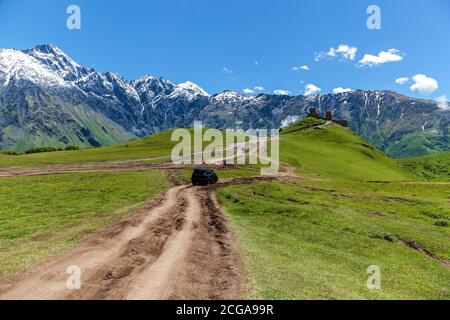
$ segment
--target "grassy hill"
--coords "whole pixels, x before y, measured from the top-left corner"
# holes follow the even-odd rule
[[[93,162],[112,161],[166,157],[168,158],[160,161],[169,160],[172,148],[177,144],[171,141],[171,137],[172,131],[165,132],[134,141],[122,144],[105,147],[84,149],[80,150],[30,154],[28,155],[14,155],[0,154],[0,167],[21,166],[30,166],[54,164],[77,164]]]
[[[431,155],[419,157],[407,158],[401,159],[400,161],[405,167],[409,171],[417,177],[427,179],[446,180],[450,180],[450,152],[444,152]]]
[[[249,281],[247,298],[262,299],[450,299],[450,273],[448,268],[439,261],[405,245],[404,240],[413,241],[442,259],[450,259],[450,207],[448,203],[448,184],[425,185],[419,181],[415,182],[411,173],[406,172],[403,166],[372,147],[350,130],[334,125],[326,125],[323,120],[306,119],[282,131],[281,142],[281,160],[295,166],[297,173],[324,179],[319,181],[293,179],[286,181],[256,183],[251,185],[231,186],[218,190],[217,194],[222,205],[228,213],[239,244],[242,250]],[[372,265],[380,266],[382,281],[381,290],[370,290],[367,286],[368,275],[367,270]],[[402,180],[411,180],[405,184]]]
[[[300,174],[314,177],[353,180],[407,180],[413,177],[398,163],[370,145],[362,138],[352,131],[335,124],[326,125],[324,121],[307,118],[281,132],[281,146],[280,150],[281,160],[294,166]]]

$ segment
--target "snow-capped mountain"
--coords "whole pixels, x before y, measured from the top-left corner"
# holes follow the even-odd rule
[[[13,85],[20,85],[35,84],[50,89],[59,87],[64,88],[71,87],[71,84],[66,82],[63,78],[43,65],[40,61],[29,55],[21,51],[12,49],[0,49],[0,82],[4,88]]]
[[[81,66],[57,47],[50,45],[40,45],[32,49],[23,51],[11,49],[0,50],[0,149],[14,149],[23,150],[34,146],[51,145],[60,146],[71,144],[86,146],[106,145],[144,136],[172,128],[191,126],[195,120],[203,120],[206,126],[218,128],[276,128],[287,125],[306,115],[307,110],[312,107],[323,113],[330,110],[339,118],[350,120],[351,128],[378,147],[395,156],[418,154],[450,149],[449,142],[450,112],[442,110],[436,102],[409,98],[390,91],[370,91],[356,90],[335,94],[326,94],[309,97],[297,96],[265,95],[249,96],[231,91],[210,95],[198,85],[189,81],[175,84],[161,77],[145,76],[130,82],[118,74],[110,72],[104,73]]]
[[[22,51],[26,54],[34,58],[44,65],[57,74],[66,81],[77,81],[81,79],[91,73],[95,72],[94,70],[85,68],[79,65],[71,58],[63,52],[58,48],[52,45],[39,45],[32,49]]]

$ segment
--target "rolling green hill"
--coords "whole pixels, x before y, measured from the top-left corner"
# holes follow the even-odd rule
[[[430,179],[445,180],[450,180],[450,152],[444,152],[422,157],[404,158],[399,161],[413,174],[420,178]]]
[[[448,202],[448,186],[441,184],[424,184],[420,181],[415,182],[412,174],[407,172],[401,165],[374,148],[350,130],[318,120],[308,118],[282,131],[281,142],[281,160],[294,166],[299,174],[324,179],[319,181],[296,179],[285,181],[265,182],[221,188],[217,192],[219,199],[229,216],[243,255],[248,278],[249,291],[246,297],[256,299],[448,299],[450,292],[450,274],[447,267],[439,261],[405,245],[404,239],[414,242],[442,259],[450,259],[450,233],[449,229],[450,209]],[[367,286],[368,275],[367,270],[372,265],[380,267],[382,280],[381,290],[370,290]],[[449,169],[448,162],[438,162]]]
[[[167,131],[162,133],[151,136],[123,144],[116,145],[98,148],[93,148],[71,151],[66,151],[46,153],[41,153],[25,155],[14,155],[0,154],[0,167],[21,166],[32,166],[54,164],[77,164],[108,161],[114,161],[138,159],[149,159],[153,158],[168,157],[160,161],[167,161],[170,157],[171,150],[176,143],[171,142],[171,137],[172,131]]]
[[[281,160],[294,166],[300,174],[312,177],[367,181],[374,180],[407,180],[413,177],[398,163],[370,145],[362,138],[352,131],[335,124],[326,124],[320,120],[307,118],[281,132],[281,146],[280,150]]]

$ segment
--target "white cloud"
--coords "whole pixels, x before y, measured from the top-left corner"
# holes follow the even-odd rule
[[[304,95],[306,96],[315,94],[321,91],[321,89],[313,84],[308,84],[305,86],[305,90]]]
[[[310,69],[307,65],[303,65],[301,66],[296,66],[291,69],[292,71],[296,72],[305,71],[309,71]]]
[[[263,91],[266,89],[264,87],[260,86],[255,86],[253,89],[253,90],[258,91]]]
[[[343,44],[341,44],[336,51],[336,53],[340,53],[345,59],[351,60],[355,60],[358,49],[355,47],[351,47],[347,45]]]
[[[290,95],[291,93],[291,91],[282,89],[277,89],[279,90],[275,90],[272,92],[276,95]]]
[[[403,77],[396,79],[395,83],[399,85],[403,85],[407,83],[408,81],[409,83],[409,78],[407,77]]]
[[[366,66],[371,67],[386,63],[402,61],[403,59],[403,55],[401,55],[400,51],[396,49],[390,49],[386,52],[387,51],[382,51],[377,55],[365,54],[363,58],[359,61],[358,66],[363,67],[361,66]]]
[[[336,94],[345,93],[353,91],[353,90],[349,88],[345,88],[339,87],[334,89],[333,88],[333,93]]]
[[[300,119],[300,117],[298,116],[288,116],[287,118],[282,121],[281,126],[283,128],[285,128],[299,121]]]
[[[329,58],[334,58],[340,55],[341,59],[349,60],[355,60],[358,50],[356,47],[352,47],[346,44],[340,44],[337,49],[333,47],[332,47],[326,52],[320,51],[322,52],[317,53],[315,57],[315,61],[318,61],[322,59]]]
[[[437,103],[439,108],[444,111],[448,111],[450,110],[450,106],[446,96],[445,95],[437,98],[436,101]]]
[[[224,73],[228,75],[232,75],[233,73],[234,72],[230,69],[226,67],[222,67],[223,74]]]
[[[411,91],[417,91],[422,94],[427,95],[431,94],[439,88],[438,83],[436,80],[423,74],[417,74],[412,78],[414,82],[412,86],[410,87]]]
[[[234,73],[232,69],[229,68],[224,66],[223,68],[222,66],[222,72],[229,77],[229,79],[233,81],[237,81],[239,78],[239,76]]]
[[[247,88],[242,91],[246,94],[253,94],[254,92],[254,90],[249,88]]]

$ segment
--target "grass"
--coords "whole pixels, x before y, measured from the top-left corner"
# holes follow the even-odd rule
[[[8,151],[0,152],[0,168],[5,167],[27,167],[57,164],[79,164],[131,160],[138,160],[145,163],[158,163],[170,161],[172,150],[179,143],[171,141],[172,131],[166,131],[145,138],[122,144],[98,148],[92,148],[77,150],[70,150],[51,153],[17,154],[17,152]],[[203,142],[205,148],[210,142]],[[36,148],[36,150],[43,149],[43,150],[51,148]],[[191,133],[193,136],[193,129],[188,129]],[[236,134],[236,137],[240,135]]]
[[[402,184],[394,182],[381,186],[376,183],[364,183],[354,182],[341,188],[342,184],[334,182],[297,182],[289,184],[274,182],[259,183],[249,186],[231,186],[218,190],[219,199],[229,214],[240,246],[244,254],[250,289],[247,298],[260,299],[450,299],[450,270],[439,262],[401,244],[397,240],[403,237],[417,242],[429,250],[444,258],[450,259],[450,228],[435,226],[435,219],[427,214],[435,212],[448,215],[450,211],[446,202],[449,194],[446,188],[437,187],[430,196],[423,185],[408,185],[405,191]],[[365,283],[369,276],[366,271],[370,265],[380,265],[382,274],[382,290],[369,291]],[[398,200],[406,195],[414,195],[408,200]]]
[[[126,215],[144,201],[164,191],[168,186],[164,173],[160,171],[146,171],[148,172],[74,174],[34,177],[26,177],[4,178],[0,179],[0,251],[0,275],[30,266],[41,258],[53,255],[63,250],[73,246],[86,235]]]
[[[281,136],[281,160],[293,166],[299,174],[321,178],[317,181],[295,180],[288,182],[266,182],[221,188],[217,192],[219,199],[229,215],[239,245],[242,250],[249,281],[249,294],[244,298],[263,299],[450,299],[450,270],[438,261],[402,244],[399,239],[405,238],[418,243],[441,258],[450,259],[450,208],[448,200],[450,195],[448,184],[422,184],[415,176],[413,171],[407,171],[402,165],[371,146],[350,130],[336,125],[323,126],[324,122],[308,118],[295,125],[283,130]],[[367,288],[367,269],[373,265],[380,266],[382,274],[382,289],[373,291]]]
[[[25,167],[54,164],[79,164],[97,162],[114,161],[168,157],[164,159],[154,160],[161,162],[170,160],[171,149],[177,144],[171,141],[171,131],[167,131],[162,133],[152,136],[123,144],[99,148],[84,149],[76,151],[66,151],[54,153],[43,153],[24,155],[12,155],[0,154],[0,167]]]
[[[398,240],[405,238],[416,242],[440,257],[450,260],[450,192],[447,184],[424,184],[420,179],[448,180],[449,158],[447,154],[395,161],[373,147],[350,130],[336,125],[327,125],[321,120],[308,118],[281,132],[281,160],[295,167],[297,173],[322,179],[317,181],[292,179],[284,182],[262,182],[251,185],[230,186],[217,190],[218,197],[228,214],[242,252],[249,281],[249,291],[246,298],[265,299],[450,299],[450,271],[438,261],[405,246]],[[41,177],[0,178],[0,275],[29,266],[41,258],[49,256],[73,246],[87,234],[125,215],[146,199],[163,191],[168,184],[162,171],[145,172],[73,174]],[[82,163],[138,159],[147,163],[167,161],[176,142],[171,142],[171,132],[165,132],[157,135],[117,146],[45,154],[15,155],[0,154],[0,167]],[[216,170],[221,179],[259,175],[259,166],[248,166],[240,169]],[[372,291],[367,288],[367,268],[373,265],[381,266],[383,289]],[[189,182],[192,170],[180,170],[180,176]]]
[[[450,180],[450,152],[444,152],[435,154],[421,157],[417,157],[400,159],[400,161],[411,173],[420,178],[432,180]]]
[[[366,181],[377,180],[408,180],[414,178],[401,165],[370,145],[366,141],[349,129],[334,124],[322,128],[316,127],[300,130],[294,129],[302,126],[302,122],[282,131],[280,151],[281,160],[294,166],[300,174],[312,177],[351,180],[362,180]]]

